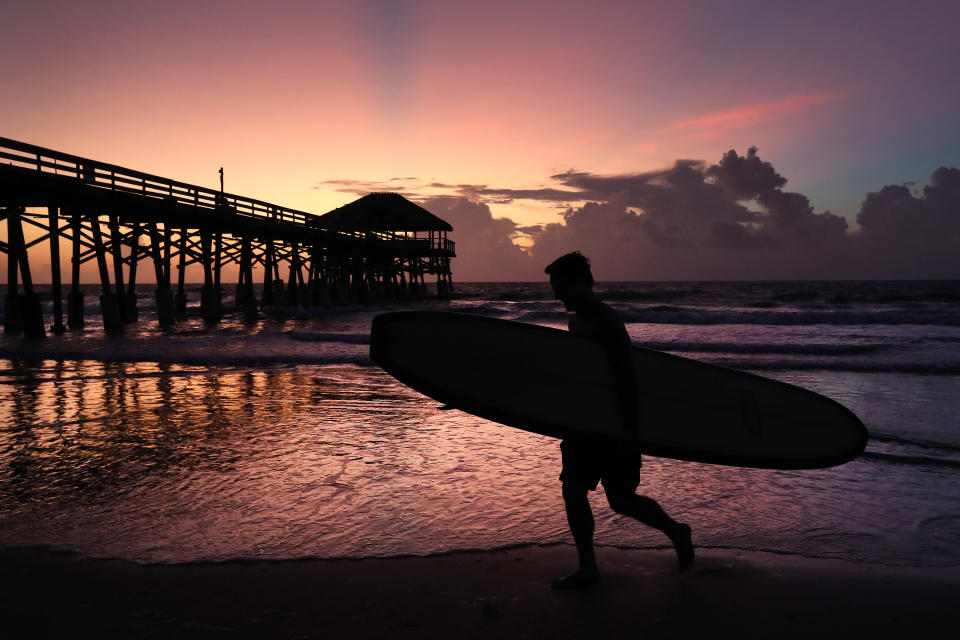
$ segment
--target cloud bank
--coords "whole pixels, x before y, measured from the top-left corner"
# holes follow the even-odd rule
[[[607,176],[572,170],[549,177],[554,185],[535,189],[510,189],[479,185],[405,182],[410,197],[453,225],[458,254],[453,273],[461,280],[541,280],[543,266],[567,251],[580,250],[592,259],[596,278],[603,280],[828,279],[895,279],[960,278],[960,169],[940,167],[921,192],[904,185],[890,185],[866,195],[857,218],[858,229],[850,229],[846,219],[828,211],[816,212],[806,195],[786,190],[787,180],[751,148],[744,156],[731,149],[713,166],[698,160],[678,160],[669,168],[641,173]],[[508,218],[495,217],[489,207],[522,199],[561,205],[558,222],[524,228]],[[513,240],[524,235],[530,245],[522,249]],[[398,178],[375,186],[398,186]]]

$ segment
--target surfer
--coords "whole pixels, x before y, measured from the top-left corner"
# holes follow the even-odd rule
[[[654,499],[636,494],[642,458],[638,450],[623,443],[584,436],[566,439],[561,443],[562,469],[560,477],[567,519],[577,549],[579,566],[576,571],[553,582],[553,588],[561,589],[586,587],[596,583],[599,575],[593,545],[594,520],[587,494],[602,482],[610,507],[617,513],[631,517],[666,534],[675,547],[681,572],[691,567],[694,557],[690,527],[671,518]],[[623,322],[612,308],[600,300],[593,290],[594,282],[588,259],[578,251],[561,256],[546,268],[554,294],[573,315],[569,322],[570,333],[598,341],[607,353],[616,378],[624,430],[636,431],[639,417],[636,376],[630,351],[631,343]]]

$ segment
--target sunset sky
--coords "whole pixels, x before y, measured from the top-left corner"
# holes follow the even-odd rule
[[[215,188],[223,165],[227,191],[321,214],[373,190],[399,191],[452,222],[460,256],[454,263],[455,280],[537,280],[553,253],[579,248],[592,255],[599,279],[815,277],[960,277],[955,255],[960,251],[960,176],[948,169],[960,166],[959,4],[955,2],[419,2],[415,1],[309,2],[57,2],[13,0],[0,8],[1,136]],[[738,192],[733,171],[769,176],[766,184]],[[861,212],[867,193],[908,182],[907,190],[887,190]],[[730,149],[726,173],[716,166]],[[942,166],[932,190],[922,191]]]

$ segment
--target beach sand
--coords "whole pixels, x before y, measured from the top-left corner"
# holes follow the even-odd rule
[[[214,563],[146,566],[122,561],[90,559],[31,548],[0,551],[0,612],[5,638],[23,638],[92,632],[104,637],[163,638],[197,637],[252,638],[599,638],[621,636],[640,638],[725,638],[893,637],[954,638],[960,625],[960,567],[930,568],[891,567],[748,552],[700,550],[693,570],[678,574],[672,551],[599,548],[598,553],[604,575],[601,585],[583,592],[553,592],[548,582],[572,567],[574,550],[563,545],[488,552],[466,552],[421,558]]]

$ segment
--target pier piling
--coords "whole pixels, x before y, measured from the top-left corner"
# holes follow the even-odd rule
[[[179,231],[179,250],[178,279],[177,292],[175,298],[175,315],[178,319],[182,319],[186,317],[187,301],[185,290],[186,260],[188,243],[186,230],[182,228]]]
[[[70,216],[72,254],[71,265],[71,288],[68,298],[68,325],[70,329],[77,330],[84,328],[84,296],[80,286],[81,251],[82,246],[81,227],[81,216],[79,212],[73,211]]]
[[[123,325],[117,300],[111,291],[110,279],[106,261],[106,253],[103,241],[99,218],[95,216],[90,216],[93,240],[101,283],[100,305],[104,329],[108,335],[119,335],[123,333]]]
[[[59,208],[55,206],[48,206],[49,237],[51,266],[51,276],[53,311],[53,323],[49,329],[53,334],[63,334],[67,328],[63,325],[62,292],[60,254]]]

